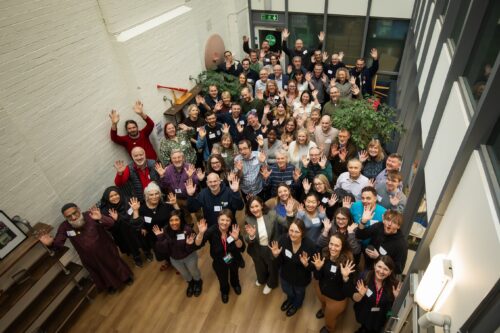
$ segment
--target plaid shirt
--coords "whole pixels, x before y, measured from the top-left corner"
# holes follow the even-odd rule
[[[263,164],[258,159],[258,151],[253,151],[249,159],[243,159],[242,155],[237,155],[234,162],[241,160],[243,163],[243,167],[241,181],[240,185],[242,193],[256,195],[262,191],[263,187],[263,179],[260,173],[260,169]]]

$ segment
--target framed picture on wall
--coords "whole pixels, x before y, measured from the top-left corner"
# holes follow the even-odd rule
[[[0,210],[0,260],[3,259],[11,252],[21,243],[25,240],[27,236],[20,230],[4,212]]]

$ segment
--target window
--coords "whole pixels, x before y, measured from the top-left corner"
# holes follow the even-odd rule
[[[490,155],[491,161],[497,177],[500,184],[500,120],[497,120],[497,122],[488,141],[487,146]]]
[[[498,54],[500,47],[500,1],[491,0],[486,11],[485,15],[482,19],[480,29],[475,42],[468,64],[464,72],[464,76],[471,89],[472,96],[475,101],[479,100],[486,86],[491,71]]]
[[[470,6],[471,0],[463,0],[460,5],[460,7],[456,18],[455,19],[455,24],[451,33],[450,38],[453,41],[455,48],[458,43],[464,23],[465,22],[467,13]]]
[[[293,50],[294,44],[296,39],[301,39],[304,43],[304,47],[309,48],[317,48],[319,42],[318,37],[319,33],[323,30],[323,15],[299,14],[289,14],[289,24],[290,36],[288,42],[288,47]]]
[[[367,62],[371,61],[370,54],[370,50],[373,48],[377,48],[379,57],[379,71],[386,71],[397,72],[399,69],[400,63],[402,56],[409,24],[408,20],[385,19],[379,18],[370,18],[369,23],[365,51],[365,56]]]
[[[329,55],[341,51],[345,52],[343,62],[347,65],[354,65],[356,60],[360,56],[362,44],[365,18],[363,17],[355,17],[335,16],[329,15],[327,23],[326,50]]]

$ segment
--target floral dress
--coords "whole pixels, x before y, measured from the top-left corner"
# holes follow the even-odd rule
[[[194,130],[189,130],[187,131],[178,131],[175,139],[162,138],[160,145],[160,149],[159,158],[164,166],[168,165],[172,162],[170,160],[171,152],[176,149],[181,150],[184,154],[186,162],[194,165],[196,162],[196,150],[192,147],[190,139],[193,135]]]

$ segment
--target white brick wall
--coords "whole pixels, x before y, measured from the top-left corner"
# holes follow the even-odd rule
[[[117,43],[103,22],[103,14],[96,0],[52,0],[38,1],[19,0],[0,2],[0,139],[0,208],[10,215],[18,214],[33,222],[42,221],[53,224],[61,220],[59,209],[64,202],[74,201],[86,208],[99,199],[103,189],[114,182],[113,160],[128,158],[123,148],[112,143],[109,138],[109,110],[116,107],[121,113],[123,119],[136,118],[131,109],[134,99],[143,99],[146,112],[156,121],[161,121],[167,105],[161,98],[169,92],[156,90],[156,83],[167,85],[192,88],[187,76],[195,76],[202,70],[205,41],[212,33],[219,33],[226,42],[226,47],[239,56],[243,53],[241,49],[241,36],[248,33],[248,14],[245,0],[187,1],[194,10],[125,43]],[[145,10],[144,17],[157,16],[164,12],[158,1],[143,1],[136,11]],[[126,10],[134,1],[125,1],[116,21],[126,25],[140,17],[142,13],[136,13],[126,22]],[[100,1],[101,6],[108,4],[116,7],[117,1]],[[207,20],[211,21],[211,30],[207,32]]]

